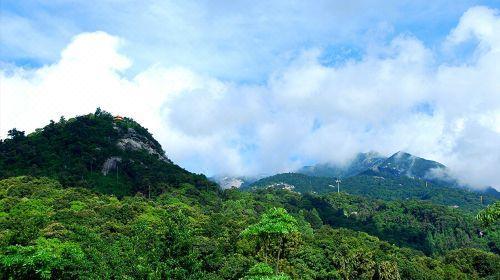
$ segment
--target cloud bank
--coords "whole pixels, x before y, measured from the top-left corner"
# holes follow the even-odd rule
[[[63,50],[57,62],[34,69],[25,69],[11,65],[3,65],[0,74],[0,134],[5,137],[7,130],[13,127],[29,132],[63,115],[69,117],[94,111],[97,106],[116,114],[131,116],[149,129],[160,142],[170,158],[175,162],[193,171],[215,174],[247,175],[288,171],[313,162],[346,162],[357,152],[373,150],[388,154],[401,150],[442,162],[460,179],[476,186],[492,185],[500,189],[500,70],[500,16],[498,10],[475,6],[464,13],[457,25],[437,49],[428,47],[418,38],[407,34],[397,36],[389,42],[369,45],[360,59],[346,61],[340,65],[329,65],[322,62],[323,50],[311,48],[302,52],[289,63],[275,69],[264,83],[241,83],[224,80],[191,69],[158,64],[143,69],[132,76],[124,74],[133,64],[133,58],[123,54],[120,49],[128,44],[118,37],[102,32],[83,33],[75,37]]]

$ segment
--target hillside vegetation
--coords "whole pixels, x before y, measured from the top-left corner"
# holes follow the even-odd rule
[[[9,138],[0,142],[0,178],[23,175],[46,176],[57,179],[64,185],[97,189],[101,192],[121,196],[134,194],[140,192],[148,196],[159,194],[169,188],[174,188],[183,183],[189,183],[201,188],[208,188],[216,190],[215,185],[207,180],[205,176],[193,174],[172,163],[166,156],[160,145],[147,130],[131,119],[115,120],[111,114],[98,109],[95,113],[76,117],[68,120],[62,119],[57,123],[52,121],[46,126],[28,135],[14,129],[9,132]]]
[[[499,203],[492,197],[485,196],[482,205],[478,193],[431,183],[415,178],[360,175],[344,179],[339,194],[333,187],[335,178],[312,177],[300,174],[281,174],[258,181],[246,191],[234,188],[222,190],[203,175],[194,174],[174,164],[149,132],[131,119],[116,118],[99,109],[94,113],[50,124],[28,135],[13,128],[8,138],[0,142],[0,279],[235,279],[258,280],[313,279],[365,279],[369,280],[428,279],[500,279],[500,240]]]
[[[367,175],[359,175],[343,179],[340,185],[340,190],[346,193],[364,196],[377,199],[390,200],[401,200],[414,199],[427,201],[442,205],[453,207],[457,207],[464,210],[475,212],[483,208],[487,205],[497,200],[494,196],[435,182],[428,182],[424,180],[406,177],[386,177]],[[303,174],[295,173],[283,173],[264,178],[249,185],[244,189],[256,189],[272,187],[275,188],[287,188],[300,193],[313,193],[322,194],[326,193],[337,192],[337,187],[336,178],[308,176]]]
[[[237,190],[225,190],[221,198],[208,191],[203,191],[194,197],[189,195],[194,186],[185,185],[181,188],[150,199],[140,196],[118,198],[81,188],[65,188],[55,180],[45,178],[16,177],[0,181],[1,240],[0,269],[3,278],[21,279],[290,279],[498,279],[500,257],[485,250],[487,239],[478,240],[474,237],[472,220],[455,212],[428,204],[372,202],[350,196],[305,197],[286,191],[263,191],[255,193],[243,193]],[[359,230],[370,228],[389,242]],[[404,240],[399,244],[412,246],[400,248],[392,244],[398,239]],[[205,197],[206,204],[200,203],[198,197]],[[424,249],[429,256],[411,247]]]

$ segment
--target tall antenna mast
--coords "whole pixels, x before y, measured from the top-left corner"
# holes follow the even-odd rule
[[[340,190],[339,186],[342,181],[341,180],[337,178],[335,182],[337,183],[337,188],[338,194],[340,191]]]

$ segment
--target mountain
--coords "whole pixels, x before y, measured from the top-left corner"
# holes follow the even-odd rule
[[[231,176],[217,175],[219,176],[215,176],[208,178],[212,181],[218,184],[222,188],[220,189],[241,188],[247,186],[252,183],[266,176],[239,176],[235,177]]]
[[[499,279],[500,267],[498,223],[485,230],[483,235],[478,234],[479,223],[473,214],[456,209],[419,201],[399,201],[387,202],[341,193],[333,193],[325,195],[299,194],[285,190],[267,189],[244,193],[236,188],[224,190],[221,196],[212,196],[211,203],[201,203],[176,190],[163,195],[147,198],[142,196],[118,197],[84,189],[63,186],[55,179],[20,176],[0,180],[0,274],[3,279],[212,279],[441,279]],[[283,252],[278,260],[277,249]]]
[[[215,176],[208,179],[218,184],[221,188],[222,189],[239,188],[245,184],[246,182],[244,178],[242,177],[221,176]]]
[[[261,179],[253,183],[243,187],[242,189],[250,189],[254,190],[259,189],[268,189],[272,188],[279,189],[286,189],[294,192],[301,193],[327,193],[332,192],[335,188],[329,185],[336,186],[335,179],[328,177],[322,177],[310,176],[302,174],[296,173],[281,173]]]
[[[436,182],[429,182],[425,180],[403,176],[399,177],[385,177],[362,174],[342,179],[340,186],[340,192],[377,199],[388,200],[403,200],[414,199],[432,202],[436,204],[463,209],[469,211],[476,211],[497,200],[497,197],[491,194],[474,191],[444,184]],[[309,176],[297,173],[283,173],[261,179],[243,188],[247,190],[270,189],[285,189],[302,194],[306,193],[323,194],[337,192],[337,184],[335,178]]]
[[[325,177],[336,177],[345,178],[363,173],[369,175],[389,176],[394,177],[406,176],[412,178],[429,179],[438,174],[446,174],[446,167],[442,164],[434,161],[428,160],[400,151],[387,158],[375,152],[363,153],[357,154],[355,158],[345,165],[329,163],[324,163],[311,166],[305,166],[296,172],[310,176]]]
[[[403,152],[398,152],[381,162],[373,166],[367,170],[366,174],[377,174],[381,176],[392,177],[399,177],[404,176],[412,178],[426,179],[432,178],[433,173],[442,173],[446,168],[444,165],[434,161],[428,160]]]
[[[130,118],[115,117],[99,108],[95,113],[76,117],[68,120],[62,119],[57,123],[52,121],[46,126],[28,135],[15,129],[11,130],[7,139],[0,141],[0,179],[20,175],[45,176],[57,179],[65,186],[75,186],[89,188],[102,192],[120,196],[141,193],[148,196],[159,194],[170,188],[177,188],[185,184],[191,185],[198,189],[205,189],[218,190],[217,186],[202,175],[193,174],[173,163],[166,155],[161,146],[146,129]]]
[[[94,113],[52,123],[28,135],[15,129],[10,131],[7,139],[0,141],[0,277],[4,279],[309,279],[499,279],[500,265],[498,234],[500,227],[491,214],[498,207],[492,207],[478,216],[488,218],[488,224],[483,224],[476,217],[476,211],[482,207],[477,193],[405,176],[388,176],[358,175],[344,178],[340,184],[341,192],[336,194],[336,179],[331,177],[316,177],[295,173],[280,174],[259,180],[248,186],[249,178],[222,177],[219,181],[256,191],[248,192],[235,188],[221,190],[204,176],[191,173],[176,165],[168,158],[160,145],[147,130],[131,119],[119,117],[98,110]],[[371,161],[360,157],[358,170],[372,165]],[[483,204],[493,201],[485,194]],[[398,162],[402,167],[414,171],[408,165]]]
[[[311,166],[305,166],[295,172],[311,176],[322,177],[339,177],[341,178],[353,176],[372,168],[382,163],[387,158],[375,152],[369,152],[367,153],[361,153],[357,154],[355,158],[348,164],[344,165],[329,163],[324,163]]]
[[[435,185],[458,188],[482,194],[499,199],[500,193],[494,188],[490,186],[483,189],[476,189],[466,185],[461,184],[454,178],[450,175],[446,166],[438,162],[418,157],[405,152],[400,151],[387,158],[375,152],[365,153],[360,153],[348,164],[343,166],[330,163],[319,164],[312,166],[306,166],[298,170],[297,173],[315,177],[344,178],[352,177],[358,175],[363,175],[371,177],[378,177],[389,178],[393,180],[397,180],[397,178],[408,178],[424,180]],[[317,192],[324,192],[321,186]],[[310,187],[308,191],[313,190]]]

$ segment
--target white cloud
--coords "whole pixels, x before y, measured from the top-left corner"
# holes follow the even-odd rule
[[[387,154],[400,150],[443,162],[461,179],[478,186],[491,185],[500,186],[500,109],[499,33],[490,30],[499,30],[500,18],[495,10],[477,7],[466,12],[443,45],[449,53],[466,41],[474,40],[478,42],[474,58],[463,63],[448,64],[439,62],[439,53],[427,47],[417,38],[407,35],[398,36],[389,43],[369,50],[359,61],[347,61],[343,66],[326,66],[320,63],[321,50],[306,51],[287,66],[275,70],[265,84],[241,84],[218,80],[184,68],[175,68],[153,65],[131,77],[123,74],[131,66],[131,58],[123,55],[119,50],[123,40],[103,32],[85,33],[78,36],[67,46],[56,63],[32,70],[17,68],[3,69],[0,74],[0,131],[3,136],[12,127],[30,131],[61,115],[70,116],[91,112],[98,106],[115,113],[130,116],[149,128],[175,162],[197,172],[239,174],[269,173],[290,170],[311,161],[345,162],[356,152],[374,150]]]
[[[44,63],[55,62],[61,50],[69,41],[72,36],[88,31],[101,30],[130,41],[121,52],[134,58],[134,65],[130,72],[136,73],[158,62],[176,66],[181,65],[194,71],[225,79],[263,82],[272,71],[284,65],[301,50],[319,46],[328,48],[349,47],[362,48],[373,40],[385,40],[400,27],[417,34],[424,34],[426,40],[433,41],[443,35],[440,29],[434,26],[448,26],[471,5],[472,0],[407,1],[342,1],[320,0],[315,2],[278,0],[260,2],[244,0],[234,1],[196,1],[146,0],[142,1],[122,0],[103,0],[97,1],[77,0],[67,1],[54,0],[50,1],[10,1],[1,6],[2,10],[0,36],[1,58],[22,63],[31,60]]]

